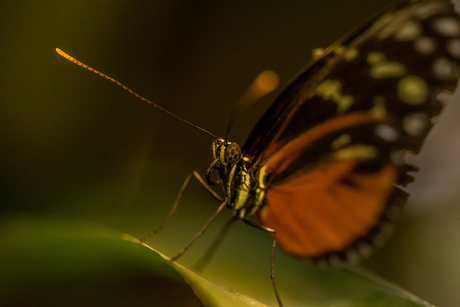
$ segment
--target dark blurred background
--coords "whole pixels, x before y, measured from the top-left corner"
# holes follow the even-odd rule
[[[3,218],[20,215],[50,215],[79,219],[109,226],[137,237],[145,235],[159,223],[170,208],[185,177],[194,169],[202,174],[211,160],[210,137],[175,120],[128,94],[109,82],[76,66],[57,55],[54,49],[59,47],[74,57],[119,80],[144,96],[173,112],[219,136],[224,133],[235,103],[258,73],[266,69],[273,69],[281,76],[281,88],[244,112],[236,121],[230,138],[242,144],[256,121],[290,79],[310,60],[312,49],[327,46],[387,4],[388,0],[310,1],[30,1],[3,1],[0,5],[0,128],[1,214]],[[412,159],[422,170],[409,190],[413,193],[401,222],[390,242],[363,264],[391,281],[439,306],[458,306],[460,278],[460,120],[460,98],[458,94],[440,118],[425,144],[422,154]],[[244,225],[236,225],[205,272],[218,283],[225,279],[229,287],[246,288],[244,275],[267,274],[267,284],[254,286],[271,291],[267,268],[271,244],[265,234]],[[170,256],[180,249],[211,215],[217,204],[195,181],[185,195],[179,211],[167,228],[149,243]],[[181,261],[192,266],[231,213],[225,211],[211,229]],[[284,279],[292,282],[300,278],[283,272],[301,272],[303,263],[279,251],[277,261],[280,288]]]

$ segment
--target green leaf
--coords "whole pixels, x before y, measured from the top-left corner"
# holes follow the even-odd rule
[[[138,240],[127,235],[104,227],[77,222],[72,222],[55,219],[13,219],[2,221],[0,231],[0,306],[265,306],[251,299],[223,290],[177,264],[169,262],[166,257],[144,245],[139,244]]]
[[[24,218],[15,218],[11,217],[0,222],[0,306],[195,306],[266,306],[259,302],[237,293],[227,291],[174,262],[170,262],[167,257],[145,245],[139,244],[138,240],[130,236],[108,228],[77,221],[72,221],[46,217]],[[405,291],[363,271],[343,269],[320,269],[306,266],[306,270],[291,271],[289,265],[283,268],[283,263],[277,263],[277,271],[283,272],[276,280],[281,289],[281,295],[286,306],[428,306],[430,305]],[[268,274],[264,275],[265,281],[251,274],[249,267],[248,274],[239,279],[254,287],[267,282]],[[270,288],[261,297],[271,305],[276,306],[274,291]],[[294,293],[296,288],[304,289],[299,293]],[[286,290],[286,285],[295,285]]]

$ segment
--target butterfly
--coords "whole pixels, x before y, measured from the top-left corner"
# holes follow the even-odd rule
[[[454,91],[460,72],[460,18],[449,1],[410,1],[395,6],[350,35],[326,49],[287,87],[259,121],[240,151],[238,145],[222,139],[214,144],[214,167],[218,169],[231,207],[242,218],[255,214],[260,224],[275,231],[277,243],[289,254],[319,262],[335,263],[345,260],[356,260],[367,254],[387,237],[408,196],[402,188],[414,180],[408,173],[418,169],[404,162],[405,151],[418,153],[435,117],[442,110],[441,92]]]
[[[418,168],[404,162],[404,153],[409,152],[418,153],[436,117],[442,110],[445,94],[454,90],[460,75],[460,17],[448,0],[417,0],[398,3],[331,46],[318,52],[315,58],[282,93],[260,119],[242,147],[226,138],[214,138],[212,148],[213,160],[206,172],[205,180],[193,173],[212,192],[210,186],[223,184],[224,198],[214,194],[221,202],[219,209],[227,206],[243,221],[254,215],[260,226],[269,233],[277,244],[289,254],[321,263],[335,264],[344,261],[356,261],[370,253],[375,245],[381,244],[391,232],[393,223],[398,216],[408,197],[403,188],[414,180],[410,173]],[[153,104],[111,78],[91,68],[94,72],[118,84],[143,100]],[[64,54],[70,60],[86,68],[87,66]],[[177,116],[154,104],[169,115]]]

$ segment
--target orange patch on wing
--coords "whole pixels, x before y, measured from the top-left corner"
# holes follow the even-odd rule
[[[275,185],[267,190],[264,207],[257,215],[262,225],[275,229],[277,241],[282,248],[292,254],[302,257],[315,257],[328,252],[341,251],[360,237],[365,236],[372,227],[377,223],[385,208],[389,195],[393,188],[397,172],[396,167],[390,164],[385,165],[381,170],[375,173],[353,173],[353,168],[360,162],[349,159],[326,164],[289,180],[279,185]]]
[[[381,122],[386,119],[371,112],[361,111],[363,112],[356,112],[337,117],[324,122],[308,130],[288,143],[280,147],[279,142],[274,142],[265,150],[263,160],[267,160],[264,163],[275,169],[280,173],[310,144],[324,136],[335,131],[351,126],[364,123],[375,122]]]

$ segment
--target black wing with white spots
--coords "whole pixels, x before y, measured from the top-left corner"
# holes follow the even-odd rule
[[[460,71],[460,17],[450,2],[445,0],[428,0],[424,1],[407,1],[394,7],[362,27],[351,35],[328,48],[298,76],[269,109],[258,123],[243,147],[243,154],[251,160],[252,173],[259,181],[259,185],[267,189],[266,201],[258,217],[262,224],[276,230],[279,243],[285,249],[300,256],[331,262],[338,259],[346,259],[367,253],[369,246],[382,241],[409,195],[395,185],[404,186],[413,179],[406,173],[417,169],[404,163],[401,155],[407,150],[417,153],[432,125],[433,118],[440,113],[443,106],[442,93],[455,90]],[[310,200],[340,199],[341,196],[325,190],[310,196],[307,185],[302,185],[303,190],[289,192],[290,204],[282,198],[285,192],[279,192],[296,178],[307,178],[310,173],[315,178],[322,178],[321,168],[331,172],[331,180],[337,180],[336,186],[348,186],[350,192],[359,188],[347,179],[351,176],[363,178],[380,178],[388,181],[386,173],[390,167],[396,170],[395,178],[382,186],[388,186],[388,192],[382,193],[380,201],[373,199],[375,204],[381,202],[381,207],[371,213],[376,222],[369,223],[364,232],[351,233],[339,247],[319,248],[303,252],[300,247],[296,253],[294,246],[301,246],[303,240],[300,236],[297,244],[291,234],[301,229],[305,221],[287,211],[296,206],[301,214],[308,213]],[[354,160],[358,164],[342,178],[333,178],[333,162]],[[322,226],[329,225],[329,231],[336,231],[336,238],[340,238],[340,230],[325,217]],[[324,201],[331,213],[342,204]],[[295,197],[296,192],[306,198],[302,200]],[[306,231],[304,237],[311,235]],[[367,206],[363,203],[355,206]],[[284,222],[290,218],[293,222]]]
[[[441,111],[443,105],[436,97],[443,90],[451,91],[455,88],[459,74],[460,50],[460,18],[449,1],[418,1],[413,4],[406,3],[395,7],[344,41],[336,43],[324,51],[324,56],[313,62],[281,95],[258,123],[243,147],[244,154],[253,158],[254,163],[262,163],[267,147],[277,145],[268,152],[273,152],[305,131],[332,118],[353,112],[373,109],[377,112],[385,112],[388,119],[388,125],[376,127],[376,134],[399,147],[418,152],[423,140],[431,126],[430,119]]]

